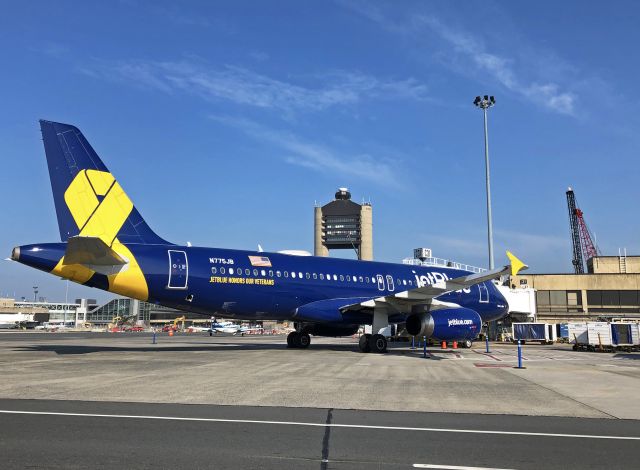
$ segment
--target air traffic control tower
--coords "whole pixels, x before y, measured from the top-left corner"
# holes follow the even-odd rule
[[[346,249],[355,250],[360,260],[373,260],[372,223],[372,207],[370,203],[357,204],[351,200],[351,195],[347,188],[339,188],[335,195],[335,200],[321,207],[315,207],[314,240],[314,256],[329,256],[329,249]]]

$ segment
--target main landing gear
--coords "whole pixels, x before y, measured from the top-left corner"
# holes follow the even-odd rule
[[[297,332],[295,331],[290,333],[287,337],[287,348],[300,348],[305,349],[309,347],[310,343],[310,334],[303,332]]]
[[[359,344],[359,348],[361,352],[366,353],[372,352],[377,353],[382,353],[386,352],[387,348],[387,340],[383,335],[379,334],[364,334],[360,337]]]

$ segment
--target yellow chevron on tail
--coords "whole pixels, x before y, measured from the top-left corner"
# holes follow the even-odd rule
[[[116,237],[133,209],[133,204],[115,178],[108,172],[89,169],[80,171],[72,181],[64,194],[64,199],[79,230],[79,237],[96,237],[126,261],[127,267],[117,273],[108,275],[109,291],[146,301],[148,297],[148,286],[143,273],[134,256],[128,248]],[[53,273],[80,283],[85,283],[93,276],[94,271],[88,267],[78,263],[68,264],[63,257],[54,269]]]

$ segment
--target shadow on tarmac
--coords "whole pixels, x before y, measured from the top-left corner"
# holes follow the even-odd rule
[[[178,346],[165,346],[161,344],[144,346],[110,346],[88,345],[48,344],[38,344],[13,348],[15,351],[26,352],[53,352],[59,355],[80,355],[105,352],[111,352],[132,353],[137,352],[146,353],[151,352],[159,354],[173,352],[190,352],[243,351],[247,350],[260,351],[272,350],[277,351],[288,351],[286,344],[274,344],[218,343]],[[308,350],[298,350],[301,354],[319,351],[332,351],[350,353],[361,355],[357,345],[347,344],[320,344],[311,344]],[[392,343],[385,354],[396,356],[405,356],[409,358],[423,359],[422,349],[410,350],[406,345],[396,346]],[[442,360],[443,358],[429,354],[428,360]],[[435,351],[427,351],[430,353]]]

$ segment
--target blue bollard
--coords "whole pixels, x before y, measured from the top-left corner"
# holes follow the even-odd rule
[[[423,337],[424,342],[423,349],[423,357],[426,358],[427,358],[427,347],[426,336]]]
[[[156,332],[157,331],[153,330],[153,335],[152,344],[156,344]]]
[[[489,344],[488,333],[485,337],[486,349],[486,353],[489,353],[490,351]]]
[[[524,368],[522,365],[522,349],[521,342],[519,339],[517,342],[518,363],[518,369],[522,369]]]

